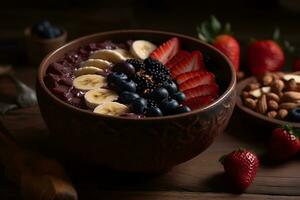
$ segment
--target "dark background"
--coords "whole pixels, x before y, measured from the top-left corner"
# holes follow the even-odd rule
[[[212,14],[217,16],[223,22],[231,22],[233,29],[235,35],[242,41],[242,45],[246,44],[249,38],[253,37],[261,39],[270,38],[275,27],[280,27],[283,36],[296,45],[300,42],[300,2],[296,0],[229,0],[225,1],[215,0],[200,0],[196,1],[188,0],[175,1],[169,0],[100,0],[96,1],[72,0],[63,1],[59,0],[36,1],[32,0],[23,1],[12,0],[1,2],[0,13],[0,64],[13,64],[22,65],[26,64],[24,38],[24,28],[43,19],[48,19],[53,23],[65,28],[68,32],[70,40],[83,35],[114,29],[143,28],[165,30],[196,36],[195,26]]]

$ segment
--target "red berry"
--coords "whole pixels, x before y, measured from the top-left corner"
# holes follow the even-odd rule
[[[229,179],[230,182],[234,185],[237,190],[237,191],[241,192],[245,190],[252,183],[256,176],[258,168],[259,168],[259,161],[256,155],[253,153],[249,151],[241,149],[232,152],[227,155],[223,156],[220,160],[220,161],[223,165],[226,174]]]
[[[150,55],[151,58],[159,61],[164,64],[165,64],[175,56],[178,52],[180,48],[179,39],[176,37],[174,37],[172,38],[161,45],[153,51]]]
[[[202,63],[201,60],[200,53],[195,51],[195,52],[192,53],[191,56],[188,56],[182,59],[178,64],[174,66],[170,69],[172,77],[175,78],[181,74],[188,72],[200,70],[203,70],[204,68],[204,66],[200,63]]]
[[[297,154],[300,150],[300,142],[299,140],[294,133],[294,129],[287,127],[283,127],[285,128],[277,128],[272,131],[272,133],[270,141],[268,150],[270,158],[274,160],[281,161],[286,160],[292,157]]]
[[[190,54],[192,54],[193,57],[194,55],[195,62],[194,60],[194,65],[192,71],[203,70],[205,70],[204,58],[202,53],[199,51],[194,51]]]
[[[203,73],[199,73],[198,75],[191,78],[183,82],[184,83],[179,84],[179,89],[182,91],[184,91],[188,89],[194,88],[201,85],[208,85],[215,82],[214,76],[215,75],[210,72],[201,72]]]
[[[199,96],[191,98],[185,101],[185,105],[187,105],[190,109],[194,110],[204,106],[212,102],[215,98],[215,97],[211,95],[206,95],[208,96]]]
[[[240,47],[238,41],[233,37],[229,35],[220,35],[216,37],[212,44],[215,47],[227,56],[232,63],[236,71],[238,71],[239,67],[240,55]]]
[[[247,59],[247,63],[250,70],[252,74],[256,75],[261,74],[267,72],[271,72],[280,71],[282,68],[284,64],[285,58],[284,53],[280,46],[274,41],[270,40],[265,40],[261,41],[257,41],[251,44],[248,48]]]
[[[208,85],[201,85],[197,87],[183,91],[186,96],[186,101],[195,97],[204,96],[210,95],[214,97],[214,98],[217,97],[218,91],[218,85],[215,83]]]
[[[179,85],[188,80],[197,76],[201,76],[204,73],[206,73],[206,71],[190,71],[192,72],[187,72],[179,75],[179,76],[176,77],[176,80]]]
[[[189,57],[192,55],[189,52],[181,50],[182,51],[180,51],[169,61],[165,64],[166,67],[170,69],[174,66],[178,64],[181,61],[187,57]]]

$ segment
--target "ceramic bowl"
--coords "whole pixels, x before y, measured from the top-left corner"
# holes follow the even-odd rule
[[[118,170],[136,172],[158,172],[166,170],[173,166],[188,160],[203,152],[225,128],[231,116],[236,101],[235,91],[236,79],[234,69],[232,65],[225,56],[213,47],[198,40],[191,37],[173,33],[159,31],[145,30],[122,30],[95,34],[80,38],[68,43],[47,56],[40,65],[36,86],[39,105],[41,113],[53,137],[64,154],[69,158],[74,158],[77,160],[83,161]],[[209,70],[215,73],[217,81],[220,86],[220,97],[212,103],[206,106],[188,113],[162,117],[155,117],[139,119],[135,119],[123,117],[113,117],[100,115],[70,105],[59,99],[49,91],[43,80],[48,66],[51,63],[62,57],[66,53],[71,51],[83,45],[93,42],[100,42],[105,40],[120,41],[125,41],[129,39],[142,39],[151,41],[158,44],[174,36],[178,37],[182,43],[183,48],[189,50],[200,50],[210,58]]]

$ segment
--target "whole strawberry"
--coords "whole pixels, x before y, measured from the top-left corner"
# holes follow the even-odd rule
[[[274,160],[279,161],[283,161],[288,159],[296,155],[300,150],[300,142],[297,136],[296,137],[296,133],[291,127],[287,126],[283,126],[285,127],[273,129],[268,148],[269,157]]]
[[[212,15],[210,21],[205,21],[200,25],[202,26],[197,27],[198,35],[198,37],[202,40],[210,43],[219,50],[227,56],[232,63],[236,71],[236,73],[239,69],[240,59],[240,46],[238,42],[233,36],[229,34],[230,32],[230,24],[226,23],[223,30],[221,23],[213,16]]]
[[[247,150],[243,149],[238,149],[222,157],[221,156],[220,162],[223,164],[225,172],[227,176],[233,185],[234,185],[238,192],[243,192],[252,183],[256,176],[258,168],[259,168],[259,161],[256,155],[253,153]]]
[[[275,41],[271,40],[263,40],[259,41],[256,41],[250,44],[248,48],[247,57],[247,64],[250,71],[253,75],[264,74],[262,73],[269,72],[273,72],[281,70],[284,64],[285,60],[284,52],[283,51],[279,45]]]

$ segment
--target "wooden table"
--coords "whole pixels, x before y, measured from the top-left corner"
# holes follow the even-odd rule
[[[181,164],[164,174],[148,175],[121,173],[98,169],[94,167],[84,165],[84,163],[65,163],[65,166],[79,194],[79,199],[109,199],[136,200],[140,199],[147,200],[170,200],[193,199],[197,200],[222,199],[236,199],[255,200],[266,199],[271,200],[276,199],[300,199],[300,157],[286,163],[278,165],[271,165],[263,161],[257,176],[254,182],[245,193],[241,195],[230,193],[231,189],[229,185],[224,181],[222,165],[218,161],[219,157],[239,147],[245,147],[263,155],[265,143],[268,132],[262,128],[251,126],[250,122],[246,122],[242,120],[238,111],[235,111],[229,124],[225,132],[217,138],[210,148],[200,155],[189,161]],[[48,133],[37,107],[22,109],[13,111],[4,116],[0,116],[0,121],[12,134],[17,141],[21,144],[32,147],[45,149]],[[19,189],[15,186],[7,181],[3,174],[3,170],[0,170],[0,199],[20,199]],[[12,86],[5,80],[0,80],[0,94],[1,100],[5,98],[6,101],[13,101],[15,92]],[[17,70],[17,75],[26,83],[33,86],[35,78],[36,70],[28,68],[21,68]]]

